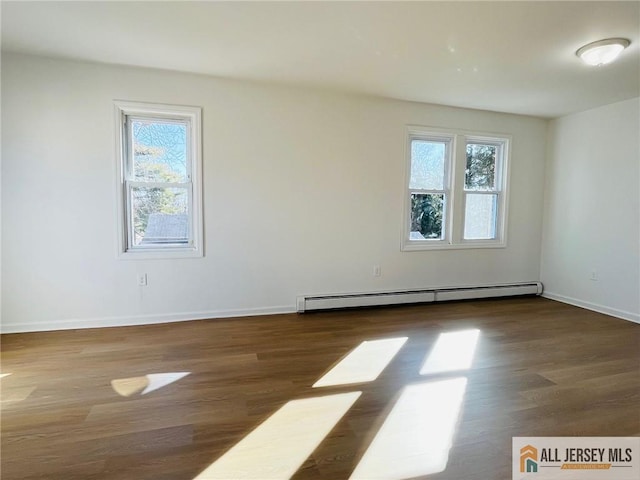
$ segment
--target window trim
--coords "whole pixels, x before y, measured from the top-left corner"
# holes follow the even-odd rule
[[[409,125],[406,129],[405,138],[405,170],[403,190],[404,204],[402,219],[402,231],[401,251],[410,251],[501,248],[507,247],[507,229],[511,147],[512,137],[506,134],[436,128]],[[411,194],[413,190],[409,188],[411,172],[411,142],[415,139],[433,140],[438,141],[444,138],[451,138],[450,158],[445,160],[445,182],[448,182],[449,198],[445,205],[443,226],[445,233],[443,240],[410,240],[411,208]],[[491,191],[465,191],[466,149],[467,143],[478,143],[499,145],[501,149],[500,165],[496,177],[496,189]],[[465,207],[467,193],[485,193],[498,194],[496,213],[496,239],[464,239]],[[447,172],[447,162],[450,167]]]
[[[152,259],[191,258],[203,256],[202,185],[202,135],[201,108],[197,107],[124,101],[114,101],[116,142],[117,214],[117,257],[124,259]],[[148,182],[139,182],[131,179],[131,141],[127,136],[128,130],[126,124],[126,119],[149,119],[181,121],[187,123],[187,182],[174,184],[178,188],[186,188],[191,213],[188,218],[190,236],[189,243],[183,246],[178,244],[169,245],[131,246],[132,230],[130,199],[131,189],[140,184],[144,186],[155,185]],[[163,187],[172,186],[168,183],[162,183]]]

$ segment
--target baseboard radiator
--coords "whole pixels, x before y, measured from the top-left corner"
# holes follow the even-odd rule
[[[448,287],[413,290],[366,293],[304,296],[297,296],[297,312],[302,313],[311,311],[332,309],[422,303],[458,300],[530,295],[542,295],[543,287],[540,282],[531,282],[523,283],[483,286]]]

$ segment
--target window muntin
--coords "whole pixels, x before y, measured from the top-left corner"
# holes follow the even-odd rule
[[[134,256],[138,258],[164,258],[202,255],[202,238],[200,176],[201,168],[200,137],[200,108],[121,102],[116,102],[116,109],[119,133],[119,153],[120,244],[119,251],[121,256]]]
[[[506,192],[506,166],[509,138],[462,132],[432,131],[416,127],[409,127],[407,148],[408,166],[405,203],[403,250],[421,250],[425,249],[501,247],[505,246]]]

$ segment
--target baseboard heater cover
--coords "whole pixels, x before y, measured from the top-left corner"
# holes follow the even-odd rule
[[[303,313],[309,311],[358,307],[378,306],[458,300],[527,295],[541,295],[543,291],[542,283],[538,282],[483,286],[448,287],[413,290],[365,293],[303,296],[297,296],[297,313]]]

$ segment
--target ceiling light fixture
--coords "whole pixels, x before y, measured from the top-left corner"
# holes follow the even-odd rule
[[[576,55],[589,65],[600,66],[607,64],[615,60],[624,49],[630,45],[630,41],[623,38],[610,38],[587,44],[576,51]]]

